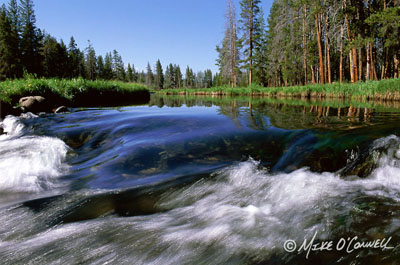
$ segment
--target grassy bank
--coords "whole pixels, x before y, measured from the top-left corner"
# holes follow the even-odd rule
[[[285,87],[262,87],[258,86],[231,88],[233,87],[217,87],[206,89],[168,89],[157,92],[163,94],[182,95],[228,95],[232,96],[243,95],[253,95],[273,97],[313,98],[336,98],[360,100],[368,100],[372,99],[377,100],[389,100],[400,101],[400,79],[390,79],[388,80],[361,82],[353,84],[351,83],[347,83],[339,84],[339,83],[320,85],[295,86]]]
[[[125,103],[135,103],[149,100],[149,92],[147,88],[141,85],[132,83],[127,83],[116,81],[107,81],[99,80],[91,81],[80,78],[76,79],[43,79],[28,78],[24,79],[12,80],[0,82],[0,100],[8,103],[12,105],[16,105],[21,97],[34,95],[42,96],[52,101],[56,105],[82,106],[94,106],[113,105]]]

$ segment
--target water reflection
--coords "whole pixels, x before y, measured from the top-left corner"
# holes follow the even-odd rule
[[[355,102],[344,100],[305,100],[285,99],[254,97],[230,97],[208,96],[180,96],[162,95],[154,94],[149,104],[151,106],[166,107],[187,107],[202,106],[206,107],[217,106],[219,113],[228,117],[234,122],[237,127],[249,126],[253,129],[260,130],[264,130],[271,126],[289,130],[319,128],[317,129],[336,130],[349,130],[385,124],[387,125],[392,121],[397,120],[400,113],[399,102]],[[244,119],[247,124],[242,124]]]

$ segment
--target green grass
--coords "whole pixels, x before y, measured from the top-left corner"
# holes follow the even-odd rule
[[[321,85],[294,86],[286,87],[263,87],[254,85],[250,87],[239,87],[235,88],[229,87],[215,87],[207,89],[168,89],[160,91],[157,93],[166,94],[206,95],[208,94],[227,95],[260,95],[278,97],[295,97],[318,98],[344,98],[362,100],[370,99],[389,100],[400,100],[400,79],[390,79],[388,80],[360,82],[354,84],[350,83],[337,83]]]
[[[0,100],[14,105],[18,103],[19,98],[24,96],[37,95],[55,99],[67,103],[80,103],[76,102],[91,98],[95,99],[102,98],[102,102],[106,100],[114,100],[118,98],[129,97],[137,95],[144,95],[149,93],[147,88],[145,86],[133,83],[126,83],[118,81],[111,81],[97,80],[93,81],[80,78],[74,79],[63,79],[28,78],[24,79],[10,80],[0,82]]]

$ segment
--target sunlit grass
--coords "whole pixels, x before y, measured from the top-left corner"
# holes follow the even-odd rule
[[[371,99],[373,98],[391,100],[400,100],[400,79],[387,79],[389,80],[371,81],[354,83],[337,83],[321,85],[294,86],[286,87],[263,87],[255,85],[248,87],[239,87],[235,88],[229,87],[216,87],[205,89],[188,89],[184,88],[180,89],[168,89],[160,91],[158,93],[167,94],[210,94],[233,95],[255,95],[259,94],[263,95],[272,96],[313,97],[351,98],[354,99]]]
[[[82,78],[72,79],[66,79],[24,78],[26,79],[9,80],[0,82],[0,100],[14,104],[21,97],[31,95],[50,95],[54,97],[61,98],[73,102],[76,97],[83,94],[91,94],[95,95],[108,94],[131,95],[138,92],[146,92],[148,91],[146,87],[142,85],[134,83],[126,83],[118,81],[90,80],[86,80]]]

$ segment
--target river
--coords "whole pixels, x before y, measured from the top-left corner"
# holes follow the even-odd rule
[[[400,260],[400,107],[395,104],[363,102],[285,100],[238,97],[189,97],[154,95],[147,105],[104,108],[76,108],[65,114],[24,114],[19,117],[8,116],[0,122],[6,133],[0,136],[0,264],[318,264],[391,264]],[[369,242],[378,242],[379,247],[356,248]],[[316,250],[323,242],[331,242],[334,247]],[[296,246],[287,250],[289,240]],[[313,242],[309,248],[300,245]]]

